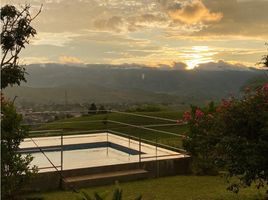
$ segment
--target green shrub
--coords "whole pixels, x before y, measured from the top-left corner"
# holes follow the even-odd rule
[[[184,146],[187,151],[191,153],[193,160],[195,170],[200,174],[209,174],[215,170],[222,169],[228,171],[228,177],[238,177],[239,183],[235,183],[230,185],[229,189],[238,193],[240,187],[249,187],[253,182],[256,183],[258,188],[268,184],[268,96],[268,82],[263,87],[257,90],[247,91],[243,98],[239,99],[231,98],[228,100],[223,100],[219,106],[215,106],[211,103],[206,109],[201,109],[196,107],[192,107],[191,112],[184,113],[184,118],[188,123],[189,129],[189,133],[184,141]]]

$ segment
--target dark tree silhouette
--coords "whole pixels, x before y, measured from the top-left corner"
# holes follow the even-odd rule
[[[265,65],[263,66],[267,68],[268,68],[268,54],[266,55],[264,55],[262,59],[261,64]],[[267,47],[268,47],[268,43],[266,43]],[[268,50],[268,48],[266,49]]]
[[[88,110],[88,114],[97,114],[97,109],[98,111],[96,104],[94,103],[92,103],[89,108]]]
[[[26,81],[25,76],[25,68],[19,64],[19,55],[22,49],[25,48],[25,44],[29,44],[29,39],[36,34],[36,30],[31,26],[31,22],[38,16],[41,11],[41,8],[39,11],[34,17],[31,16],[30,11],[30,5],[27,5],[19,10],[14,6],[10,5],[6,5],[1,8],[1,26],[2,24],[1,41],[2,56],[1,61],[1,89],[5,88],[9,85],[13,85],[15,84],[20,85],[20,81]]]
[[[13,102],[5,99],[1,92],[1,199],[13,199],[20,194],[20,190],[25,182],[36,169],[36,167],[30,167],[29,165],[32,160],[31,155],[22,156],[18,151],[21,141],[27,136],[28,132],[26,128],[21,125],[22,121],[22,116],[17,113]],[[1,47],[2,51],[1,64],[1,89],[11,86],[15,84],[20,85],[20,81],[26,81],[25,76],[25,68],[19,65],[19,55],[22,49],[25,48],[25,44],[29,43],[29,39],[35,35],[36,31],[30,24],[37,16],[41,12],[41,8],[39,11],[34,17],[31,17],[30,12],[30,6],[27,5],[19,9],[11,5],[6,5],[1,8],[1,23],[2,27],[1,36]]]
[[[107,112],[106,108],[102,105],[101,105],[98,110],[99,110],[100,115],[101,114],[103,114],[107,113]]]

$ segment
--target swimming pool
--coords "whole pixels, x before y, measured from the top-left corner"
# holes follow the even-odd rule
[[[144,161],[149,161],[157,159],[167,159],[184,157],[184,155],[177,152],[166,149],[132,139],[106,132],[104,133],[100,133],[64,136],[62,150],[61,147],[61,137],[57,136],[49,137],[44,137],[28,138],[23,141],[20,146],[20,152],[24,154],[30,153],[34,158],[31,164],[39,167],[39,172],[56,171],[46,157],[47,156],[52,163],[60,170],[61,168],[61,149],[63,154],[63,170],[83,168],[130,163]],[[43,153],[39,150],[42,149]]]

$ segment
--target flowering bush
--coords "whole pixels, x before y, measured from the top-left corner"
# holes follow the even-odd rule
[[[250,186],[252,182],[257,182],[258,187],[263,186],[268,183],[268,83],[261,88],[255,91],[250,90],[240,99],[231,98],[223,101],[217,106],[212,103],[203,109],[192,107],[190,112],[184,113],[184,118],[188,123],[189,129],[189,133],[184,141],[184,146],[188,152],[192,155],[195,173],[203,174],[209,174],[214,173],[219,169],[228,171],[229,177],[238,176],[240,181],[231,185],[229,189],[238,192],[240,186]]]
[[[183,120],[188,123],[189,132],[185,140],[183,141],[184,147],[187,151],[191,153],[191,155],[194,159],[193,160],[193,172],[199,175],[208,174],[212,175],[217,173],[217,169],[216,169],[211,156],[211,153],[214,149],[214,145],[209,145],[213,143],[209,140],[213,138],[211,132],[213,125],[214,113],[216,108],[212,102],[207,108],[203,109],[193,106],[191,107],[191,111],[185,112],[183,116]]]
[[[262,90],[267,91],[268,91],[268,83],[266,84],[262,87]]]

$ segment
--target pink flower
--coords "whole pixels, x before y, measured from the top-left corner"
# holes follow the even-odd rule
[[[267,83],[261,88],[265,91],[268,91],[268,83]]]
[[[183,116],[183,120],[187,122],[191,120],[192,118],[191,113],[189,112],[184,112]]]
[[[202,117],[203,115],[204,117],[204,113],[199,109],[196,109],[195,114],[196,118],[198,118],[198,119]]]

